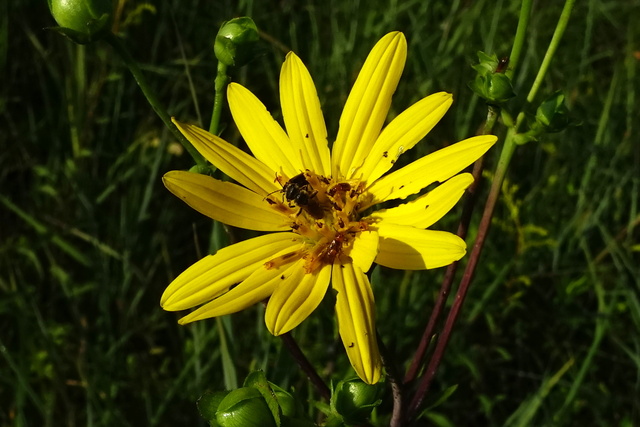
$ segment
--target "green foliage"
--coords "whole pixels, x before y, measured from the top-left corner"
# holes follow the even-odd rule
[[[223,390],[256,369],[264,369],[269,379],[306,402],[319,398],[278,341],[265,330],[262,306],[226,318],[179,327],[176,315],[161,311],[158,302],[163,289],[177,274],[208,252],[212,223],[181,204],[161,186],[160,176],[167,170],[191,168],[191,161],[142,97],[134,80],[106,43],[78,46],[44,28],[55,25],[44,2],[0,1],[0,67],[4,83],[0,91],[0,315],[0,425],[168,426],[204,424],[193,404],[206,389]],[[477,274],[428,401],[433,402],[456,383],[455,393],[424,414],[434,425],[639,425],[640,338],[640,297],[638,112],[638,9],[630,2],[616,1],[579,3],[538,98],[524,110],[533,118],[539,106],[560,89],[575,125],[555,134],[544,133],[516,151]],[[286,51],[295,49],[315,80],[332,141],[346,96],[370,48],[386,31],[403,30],[409,43],[408,61],[392,105],[390,119],[428,93],[444,89],[454,94],[455,104],[433,132],[397,165],[475,133],[486,115],[486,106],[465,84],[476,76],[472,67],[477,50],[499,58],[509,55],[520,1],[308,1],[214,2],[205,7],[200,4],[126,2],[113,16],[112,30],[122,36],[170,114],[184,121],[208,124],[216,67],[212,44],[221,23],[237,16],[251,16],[261,31],[260,52],[251,66],[233,69],[231,77],[254,91],[279,121],[278,74]],[[410,361],[438,291],[442,270],[404,273],[377,267],[372,274],[381,336],[401,367]],[[323,377],[335,383],[354,375],[337,336],[331,297],[293,335]],[[523,57],[511,84],[518,95],[532,83],[562,6],[556,2],[536,2]],[[386,386],[381,404],[371,413],[371,425],[388,425],[392,398]],[[222,113],[222,137],[242,145],[227,110]],[[248,237],[249,233],[218,227],[213,235],[232,241]],[[454,230],[458,219],[451,214],[433,228]],[[310,404],[305,415],[315,421],[318,411]],[[473,221],[469,243],[478,227]]]

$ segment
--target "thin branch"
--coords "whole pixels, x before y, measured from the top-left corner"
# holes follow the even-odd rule
[[[386,371],[388,379],[391,385],[393,396],[393,408],[392,417],[390,421],[390,427],[401,427],[404,420],[403,394],[401,377],[393,360],[379,334],[377,334],[377,339],[382,361]]]
[[[412,382],[416,377],[424,361],[424,358],[434,333],[435,328],[441,315],[444,306],[448,298],[455,275],[457,271],[458,261],[449,265],[445,273],[439,293],[433,309],[426,327],[409,369],[406,374],[404,380],[405,384]],[[474,180],[473,184],[467,189],[468,195],[464,204],[458,229],[456,234],[464,240],[467,235],[469,225],[477,199],[478,188],[481,182],[484,160],[484,156],[475,162],[472,173]],[[481,133],[486,135],[492,132],[499,114],[499,108],[493,106],[489,106],[485,124]]]
[[[286,333],[279,336],[294,359],[305,373],[317,389],[321,396],[328,401],[330,400],[331,394],[330,390],[303,353],[295,340],[290,333]]]

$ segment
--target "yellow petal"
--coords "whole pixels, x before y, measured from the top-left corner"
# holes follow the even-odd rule
[[[167,288],[161,297],[161,306],[167,311],[176,311],[190,308],[208,301],[227,291],[230,286],[245,279],[277,253],[287,249],[291,252],[300,247],[301,239],[299,235],[292,233],[272,233],[234,244],[219,250],[216,254],[207,256],[191,266],[177,277]]]
[[[208,303],[186,316],[179,320],[180,325],[207,318],[216,317],[237,312],[245,309],[269,297],[283,280],[282,277],[288,277],[298,270],[299,261],[295,263],[283,265],[276,268],[268,269],[263,266],[254,271],[248,278],[228,292]]]
[[[260,161],[229,143],[199,127],[179,122],[172,118],[173,122],[181,132],[206,159],[228,176],[260,195],[265,195],[282,188],[275,181],[275,170],[271,169]]]
[[[381,222],[377,226],[380,237],[379,252],[375,262],[380,265],[396,269],[414,270],[431,269],[447,265],[462,258],[466,252],[466,243],[459,237],[449,232],[418,229],[414,227],[392,224]]]
[[[389,110],[392,96],[395,91],[405,63],[407,50],[406,40],[403,34],[399,32],[392,32],[383,37],[374,47],[368,56],[356,80],[347,100],[339,122],[339,131],[332,151],[333,176],[338,179],[352,177],[355,169],[361,165],[379,135]]]
[[[383,177],[372,184],[366,190],[374,196],[372,202],[362,206],[359,210],[363,210],[376,203],[397,198],[404,198],[409,195],[417,193],[422,189],[436,182],[443,182],[459,172],[477,160],[497,141],[497,137],[490,135],[483,135],[470,138],[437,151],[413,162],[397,171]]]
[[[436,222],[452,209],[473,181],[473,176],[468,173],[463,173],[453,177],[440,185],[428,193],[410,202],[394,208],[379,210],[370,215],[372,218],[396,224],[412,226],[418,228],[428,228]]]
[[[377,255],[379,238],[377,231],[371,230],[365,231],[358,234],[354,241],[353,246],[349,254],[353,263],[365,272],[369,270]]]
[[[254,156],[265,164],[273,171],[285,174],[289,177],[295,176],[305,169],[299,150],[295,150],[288,137],[282,128],[272,117],[262,102],[247,89],[236,83],[230,83],[227,90],[230,109],[235,123]]]
[[[267,327],[272,334],[277,336],[288,332],[297,326],[309,316],[319,305],[327,291],[331,276],[331,264],[326,265],[313,273],[305,273],[304,268],[305,259],[302,259],[292,266],[292,271],[290,275],[282,277],[267,305],[265,320]]]
[[[368,278],[358,267],[352,264],[336,264],[333,269],[332,280],[332,286],[337,291],[336,300],[336,311],[340,335],[350,361],[358,376],[365,382],[373,385],[379,381],[381,372],[381,361],[377,344],[375,324],[375,307],[374,298]]]
[[[429,96],[419,101],[397,116],[390,124],[385,127],[366,158],[361,168],[355,173],[355,177],[359,177],[364,182],[373,182],[389,170],[397,160],[401,154],[414,147],[442,118],[453,102],[452,96],[444,91]]]
[[[315,86],[307,69],[302,62],[293,52],[289,52],[282,67],[280,78],[280,94],[283,116],[288,135],[293,145],[301,150],[304,167],[325,176],[329,176],[331,172],[330,165],[330,156],[327,139],[327,132]]]
[[[291,228],[287,224],[287,217],[271,208],[262,196],[233,183],[220,181],[206,175],[181,171],[170,171],[164,175],[163,181],[167,189],[197,211],[211,218],[236,227],[259,231],[283,231]]]

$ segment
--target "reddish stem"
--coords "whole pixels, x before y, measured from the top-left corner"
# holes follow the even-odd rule
[[[301,350],[297,343],[291,335],[290,333],[279,335],[292,356],[314,385],[322,397],[328,401],[331,399],[331,391],[319,375]]]
[[[493,213],[498,199],[509,162],[515,149],[515,145],[508,136],[499,161],[492,185],[479,226],[478,233],[454,301],[448,315],[432,356],[408,410],[408,419],[413,418],[423,401],[442,359],[454,325],[458,317],[469,287],[474,275],[489,229]]]
[[[448,297],[454,277],[457,271],[458,262],[454,262],[448,266],[444,276],[438,296],[426,327],[409,369],[406,374],[404,380],[405,384],[412,382],[416,377],[423,363],[424,357],[432,338],[435,328]],[[466,237],[473,210],[477,199],[477,191],[480,184],[484,157],[481,157],[474,165],[473,172],[474,182],[467,190],[468,196],[465,202],[457,232],[456,234],[464,240]]]

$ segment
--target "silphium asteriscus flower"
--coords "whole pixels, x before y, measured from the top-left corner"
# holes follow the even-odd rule
[[[276,336],[294,329],[315,310],[331,286],[336,292],[336,310],[339,332],[351,364],[361,379],[370,384],[378,382],[382,372],[376,337],[374,296],[366,273],[374,263],[397,269],[421,270],[444,266],[462,258],[467,249],[464,241],[452,233],[427,229],[453,207],[473,180],[470,174],[460,172],[484,154],[496,142],[496,136],[475,136],[436,151],[386,175],[400,155],[412,148],[432,129],[452,104],[452,95],[442,92],[425,97],[405,110],[383,128],[392,98],[404,66],[407,49],[404,34],[395,31],[384,36],[370,52],[347,99],[331,151],[327,139],[327,132],[315,86],[306,67],[294,53],[288,53],[280,75],[281,108],[286,131],[275,121],[262,103],[247,89],[235,82],[228,86],[228,100],[233,119],[254,156],[195,126],[174,121],[182,133],[206,159],[238,183],[224,182],[204,175],[182,171],[169,171],[163,178],[166,187],[190,206],[213,219],[237,227],[270,233],[231,245],[195,263],[175,279],[160,298],[163,309],[174,311],[201,306],[180,320],[181,324],[237,312],[268,298],[265,316],[267,328]],[[415,195],[436,182],[439,186],[407,203],[375,211],[378,204]]]

